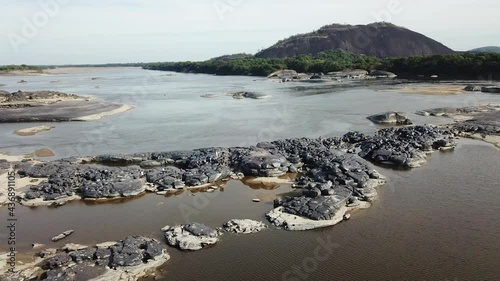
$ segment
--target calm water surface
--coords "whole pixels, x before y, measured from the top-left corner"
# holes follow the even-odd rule
[[[350,130],[373,132],[376,128],[366,117],[372,114],[390,110],[405,111],[409,113],[428,108],[444,106],[461,106],[492,102],[500,103],[500,96],[491,94],[471,93],[452,96],[431,96],[378,91],[364,88],[340,91],[324,84],[294,83],[280,83],[253,77],[222,77],[207,75],[181,74],[170,74],[133,68],[125,68],[56,75],[24,77],[0,77],[0,84],[6,84],[0,89],[9,91],[26,90],[55,90],[84,95],[94,95],[100,99],[134,105],[135,109],[125,113],[94,122],[60,123],[50,133],[29,137],[22,137],[12,134],[14,130],[40,124],[0,124],[0,151],[14,153],[26,153],[47,146],[56,152],[56,158],[79,155],[83,156],[103,154],[161,151],[217,146],[254,145],[259,142],[294,137],[340,136]],[[236,100],[230,97],[208,99],[199,97],[205,94],[220,94],[235,91],[253,91],[273,96],[269,99],[259,100]],[[416,124],[450,122],[442,118],[423,117],[410,114]],[[28,84],[16,84],[21,79],[27,80]]]
[[[433,154],[423,168],[406,171],[398,171],[377,167],[379,171],[389,178],[389,183],[379,189],[379,200],[369,209],[354,213],[350,221],[328,228],[303,232],[292,232],[271,228],[254,235],[224,235],[216,246],[201,251],[185,253],[169,248],[172,259],[160,269],[162,278],[170,280],[282,280],[283,276],[299,278],[286,280],[500,280],[500,221],[499,150],[488,144],[470,140],[461,140],[455,151]],[[111,70],[97,72],[37,77],[0,77],[0,82],[10,91],[21,89],[54,89],[66,92],[95,95],[105,100],[129,102],[137,107],[132,111],[96,122],[80,123],[61,123],[51,132],[32,137],[24,138],[13,135],[12,131],[32,124],[0,124],[0,151],[12,152],[29,151],[42,146],[53,148],[59,157],[81,154],[86,155],[181,149],[211,146],[249,145],[264,140],[298,136],[340,135],[349,130],[373,131],[377,128],[365,119],[366,115],[389,110],[415,111],[419,109],[442,106],[459,106],[487,102],[498,102],[498,96],[481,94],[449,96],[425,96],[361,89],[345,91],[305,90],[289,83],[282,84],[246,77],[221,77],[177,74],[173,76],[135,69]],[[288,185],[264,189],[234,180],[212,193],[186,191],[170,197],[149,194],[138,198],[110,203],[74,202],[58,208],[18,208],[19,227],[18,240],[22,251],[30,251],[30,244],[34,242],[57,246],[67,243],[89,244],[123,238],[129,235],[147,235],[161,239],[160,227],[197,220],[215,228],[231,218],[247,218],[265,221],[264,214],[272,208],[272,200],[276,195],[293,191]],[[234,100],[230,98],[202,99],[201,94],[227,92],[240,90],[255,91],[273,95],[269,100]],[[328,240],[337,245],[326,261],[309,264],[316,248],[320,246],[318,239]],[[50,242],[51,237],[66,229],[75,229],[76,233],[59,243]],[[449,122],[445,119],[411,116],[419,123]],[[136,87],[147,89],[147,93],[134,100]],[[15,84],[20,79],[29,80],[27,85]],[[262,203],[252,203],[253,198],[262,198]],[[0,214],[5,218],[7,210],[2,207]],[[303,262],[310,266],[304,271]],[[154,82],[142,83],[149,79]]]

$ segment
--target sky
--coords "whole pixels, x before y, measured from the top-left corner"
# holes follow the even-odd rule
[[[478,47],[494,45],[500,46],[500,0],[307,0],[111,0],[0,0],[0,65],[11,64],[79,64],[203,60],[225,54],[242,53],[254,53],[294,34],[314,31],[324,25],[335,23],[360,24],[383,21],[392,22],[428,36],[455,50],[467,50]]]

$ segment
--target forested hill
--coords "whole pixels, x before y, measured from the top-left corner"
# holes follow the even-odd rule
[[[388,57],[403,57],[427,55],[437,55],[454,53],[454,51],[440,43],[419,33],[410,30],[390,23],[381,22],[367,25],[348,25],[334,24],[325,26],[316,31],[310,33],[295,35],[280,41],[274,45],[257,53],[255,57],[266,58],[277,58],[290,57],[307,54],[314,54],[333,49],[341,49],[356,54],[362,54],[381,58]]]

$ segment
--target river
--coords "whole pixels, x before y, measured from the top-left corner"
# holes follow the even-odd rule
[[[370,209],[355,212],[350,220],[328,228],[302,232],[289,232],[271,227],[260,233],[246,236],[225,234],[216,246],[201,251],[184,253],[170,247],[171,260],[160,268],[161,276],[169,280],[497,280],[500,276],[500,225],[499,150],[491,145],[473,140],[460,140],[456,150],[447,153],[435,152],[423,168],[401,171],[377,167],[390,181],[379,189],[379,198]],[[95,96],[100,99],[131,104],[136,108],[126,113],[93,122],[58,123],[53,131],[30,137],[22,137],[12,134],[14,130],[29,127],[36,124],[0,124],[0,151],[17,154],[30,152],[41,147],[50,147],[56,154],[52,159],[70,156],[189,149],[201,147],[251,145],[261,141],[293,137],[339,136],[351,130],[373,132],[378,128],[365,118],[369,115],[390,110],[413,112],[422,109],[445,106],[457,107],[489,102],[500,103],[500,97],[490,94],[426,95],[381,91],[376,87],[337,90],[333,87],[316,84],[278,83],[254,77],[224,77],[147,71],[135,68],[124,68],[56,75],[21,77],[0,77],[3,90],[57,90],[70,93]],[[197,220],[215,228],[232,218],[247,218],[265,221],[264,214],[272,208],[272,200],[276,194],[291,192],[291,187],[286,185],[267,188],[246,185],[239,181],[231,181],[212,193],[186,191],[169,197],[150,194],[127,200],[103,203],[73,202],[58,208],[29,208],[18,206],[18,242],[22,251],[31,252],[30,243],[43,243],[58,246],[67,243],[89,244],[120,239],[130,235],[145,235],[161,239],[160,227]],[[254,91],[273,96],[262,100],[236,100],[229,97],[201,98],[203,94],[217,94],[235,91]],[[426,117],[410,114],[416,124],[451,122],[446,118]],[[49,238],[66,229],[76,229],[75,233],[60,243],[52,244]],[[324,260],[316,260],[314,252],[319,246],[326,255]],[[0,211],[3,218],[8,210],[3,207]],[[263,202],[253,203],[252,198],[261,198]],[[21,79],[27,80],[28,84],[16,84]]]

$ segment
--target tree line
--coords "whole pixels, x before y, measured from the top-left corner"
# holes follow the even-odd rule
[[[460,79],[500,79],[500,53],[458,53],[446,55],[423,56],[402,58],[379,58],[353,54],[342,50],[331,50],[312,55],[304,55],[286,58],[258,58],[253,56],[240,54],[233,56],[224,56],[206,61],[194,62],[190,61],[184,62],[161,62],[144,64],[143,68],[151,70],[171,71],[189,73],[202,73],[220,75],[266,76],[278,70],[290,69],[305,73],[325,73],[350,69],[384,70],[396,73],[401,77],[414,78],[423,76],[428,77],[432,75],[437,75],[443,78]]]
[[[23,65],[6,65],[0,66],[0,71],[6,72],[15,71],[36,71],[43,72],[41,71],[45,68],[41,66],[38,66],[22,64]]]

